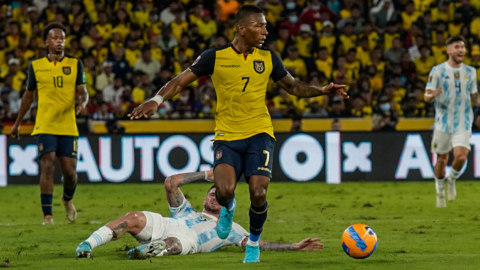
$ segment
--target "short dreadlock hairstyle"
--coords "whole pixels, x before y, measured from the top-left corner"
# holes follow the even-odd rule
[[[42,37],[45,43],[46,39],[47,41],[48,33],[51,31],[49,30],[55,29],[57,28],[62,30],[65,34],[66,33],[66,29],[64,25],[62,23],[58,22],[52,22],[45,26],[45,27],[42,34]]]

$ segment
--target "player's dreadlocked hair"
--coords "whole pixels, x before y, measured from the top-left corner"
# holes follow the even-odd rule
[[[51,22],[44,28],[42,33],[42,37],[44,41],[44,43],[47,39],[49,31],[56,28],[60,29],[65,33],[66,33],[66,29],[64,25],[62,23],[58,22]]]
[[[260,8],[254,5],[245,5],[241,7],[236,14],[235,19],[235,24],[237,24],[243,20],[243,19],[247,18],[252,14],[262,13],[263,15],[263,10]]]
[[[446,46],[447,46],[455,42],[459,42],[460,41],[465,43],[465,41],[463,37],[461,36],[455,36],[448,38],[446,42]]]

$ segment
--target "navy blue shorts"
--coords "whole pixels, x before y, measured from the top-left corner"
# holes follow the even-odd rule
[[[238,181],[243,173],[247,181],[248,181],[251,175],[262,175],[272,178],[273,155],[275,140],[269,135],[265,133],[261,133],[246,139],[231,141],[214,141],[214,168],[219,164],[225,163],[234,167]]]
[[[56,156],[60,156],[73,158],[77,158],[77,136],[67,136],[44,134],[40,134],[35,136],[36,141],[38,146],[39,153],[38,157],[40,158],[41,156],[50,152],[55,152]]]

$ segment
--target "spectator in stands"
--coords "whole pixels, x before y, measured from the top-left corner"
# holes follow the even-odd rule
[[[405,50],[402,46],[402,44],[400,38],[393,38],[392,48],[385,51],[384,53],[384,57],[390,66],[391,67],[399,64],[403,55],[405,54]]]
[[[347,69],[346,64],[346,59],[344,56],[340,56],[337,58],[336,67],[332,73],[332,79],[334,83],[339,84],[346,84],[346,86],[345,90],[349,92],[350,88],[354,82],[355,76],[354,72],[351,70]]]
[[[114,27],[111,32],[117,32],[121,35],[122,39],[126,38],[130,32],[130,20],[129,16],[127,12],[124,8],[119,8],[117,11],[115,20]]]
[[[158,41],[158,45],[162,50],[164,53],[168,53],[173,50],[174,47],[178,46],[178,42],[177,41],[173,35],[171,35],[171,28],[168,24],[168,26],[164,26],[163,31],[161,35],[159,35]]]
[[[324,74],[326,78],[330,79],[332,75],[333,63],[333,58],[330,56],[326,47],[320,47],[318,53],[318,58],[315,62],[318,71],[322,72]]]
[[[217,23],[213,20],[212,20],[210,11],[208,9],[204,9],[204,14],[202,20],[197,22],[198,30],[198,34],[202,37],[205,42],[209,43],[210,39],[217,33]]]
[[[332,131],[341,131],[342,129],[342,125],[339,119],[338,118],[334,118],[332,121],[331,128]]]
[[[359,4],[355,4],[351,6],[350,16],[348,17],[342,17],[342,18],[337,24],[337,29],[342,32],[345,26],[348,22],[349,22],[353,24],[353,33],[357,35],[363,32],[363,26],[365,22],[365,19],[361,16],[361,12]]]
[[[427,46],[423,46],[421,47],[420,48],[421,56],[418,58],[414,60],[414,62],[417,72],[418,77],[425,83],[427,82],[429,74],[431,70],[435,64],[435,60],[433,56],[430,55],[430,51],[428,47]]]
[[[120,98],[126,88],[123,85],[123,77],[116,75],[114,79],[113,84],[111,84],[104,88],[102,92],[103,100],[104,101],[112,105],[118,103]]]
[[[171,118],[176,119],[188,119],[193,118],[195,117],[194,110],[194,105],[192,101],[190,96],[191,94],[191,90],[188,86],[180,91],[180,95],[178,99],[174,101],[172,105],[173,109],[172,111]]]
[[[325,108],[321,107],[317,99],[311,98],[308,101],[308,107],[306,111],[304,112],[303,113],[302,117],[305,118],[318,118],[327,117],[330,115],[329,114]]]
[[[163,87],[166,83],[172,79],[172,73],[169,68],[165,67],[162,67],[161,72],[160,70],[159,76],[156,77],[152,83],[153,83],[157,90]]]
[[[178,57],[178,51],[179,49],[183,49],[185,52],[185,57],[186,57],[191,60],[194,58],[195,53],[194,49],[190,48],[189,45],[189,37],[188,33],[183,33],[180,40],[179,46],[175,47],[173,51],[175,59],[176,58]]]
[[[296,102],[295,97],[288,94],[284,89],[280,89],[279,94],[273,98],[273,100],[275,107],[279,111],[283,118],[289,118],[295,115],[296,115],[295,108],[296,110]]]
[[[104,102],[101,102],[98,107],[97,111],[92,115],[92,120],[102,120],[104,121],[109,120],[113,120],[115,119],[115,115],[111,112],[109,111],[109,107],[108,103]]]
[[[130,72],[131,72],[130,66],[128,62],[128,61],[125,60],[124,56],[125,48],[121,47],[116,47],[111,58],[109,60],[112,64],[112,72],[117,75],[122,77],[123,78],[127,78],[131,76]]]
[[[328,12],[329,15],[331,20],[335,21],[336,16],[334,12],[326,5],[324,5],[318,0],[312,0],[309,7],[305,9],[299,19],[300,25],[303,24],[313,25],[315,22],[320,20],[321,16],[320,17],[321,12]]]
[[[341,118],[350,117],[351,115],[351,113],[347,110],[345,110],[345,106],[343,98],[342,98],[339,96],[335,96],[331,98],[331,109],[329,113],[329,117],[332,118]]]
[[[377,0],[376,6],[375,4],[370,10],[370,16],[372,23],[376,26],[377,30],[381,33],[383,32],[382,30],[387,27],[388,22],[392,21],[396,19],[395,9],[393,3],[392,5],[392,0]]]
[[[150,82],[154,80],[157,73],[160,72],[161,66],[160,62],[157,60],[152,58],[151,56],[151,52],[150,47],[147,46],[142,49],[142,57],[138,60],[137,61],[134,66],[134,71],[140,70],[147,74],[149,76]]]
[[[296,36],[295,41],[295,47],[296,47],[298,51],[298,55],[303,58],[311,58],[312,56],[312,50],[313,40],[311,26],[307,24],[302,24],[300,27],[300,34]]]
[[[224,22],[226,21],[229,14],[236,14],[238,10],[240,7],[239,3],[235,0],[219,0],[217,1],[216,10],[217,18],[220,22]]]
[[[353,48],[346,53],[345,61],[346,59],[345,67],[348,71],[352,73],[353,78],[359,78],[360,74],[360,70],[362,69],[362,63],[361,61],[357,59],[357,49]]]
[[[132,91],[132,97],[134,102],[138,104],[142,103],[147,99],[151,98],[153,92],[156,90],[154,85],[150,83],[149,75],[141,71],[139,71],[140,77],[140,81],[137,85]]]
[[[15,91],[19,92],[23,90],[25,81],[27,77],[26,76],[23,72],[19,70],[20,62],[17,58],[10,58],[8,61],[8,69],[6,73],[2,72],[3,74],[2,78],[5,78],[5,76],[10,75],[12,76],[12,87]]]
[[[127,42],[127,47],[125,51],[125,59],[128,63],[130,67],[133,67],[137,61],[141,58],[141,52],[139,48],[138,41],[139,40],[133,39],[129,39]]]
[[[170,25],[172,31],[172,35],[178,42],[181,38],[181,35],[188,32],[188,24],[183,18],[182,20],[182,15],[183,13],[181,9],[178,9],[173,11],[175,18],[175,19]]]
[[[342,33],[339,37],[339,45],[341,45],[337,47],[337,55],[342,55],[346,54],[349,50],[357,48],[356,47],[358,37],[357,35],[353,33],[353,23],[351,22],[347,22],[344,28],[343,35]]]
[[[101,93],[105,87],[106,88],[109,85],[113,84],[115,76],[115,75],[112,71],[112,63],[108,61],[104,61],[101,66],[101,72],[96,78],[95,89],[96,87],[97,92]]]
[[[216,110],[216,107],[217,103],[215,99],[213,87],[207,86],[204,90],[201,99],[202,107],[201,111],[198,115],[202,118],[214,118]]]
[[[307,71],[305,63],[302,59],[298,57],[298,51],[296,47],[292,46],[288,48],[288,57],[283,60],[284,66],[285,64],[286,69],[290,71],[290,73],[297,78],[303,78],[307,75]]]
[[[402,112],[403,112],[402,116],[407,118],[416,117],[425,117],[425,110],[417,107],[418,102],[417,98],[414,93],[410,93],[405,96],[405,98],[402,103]]]
[[[104,40],[109,40],[111,37],[113,28],[111,23],[109,23],[107,14],[105,11],[101,11],[99,12],[98,13],[98,22],[95,26],[96,29],[98,33],[102,36]]]
[[[319,46],[322,47],[326,47],[328,50],[329,54],[333,54],[335,45],[336,45],[337,39],[333,32],[334,28],[334,26],[332,22],[328,20],[323,22],[323,29],[320,37]]]
[[[162,11],[160,13],[160,19],[163,23],[164,25],[168,25],[175,20],[175,16],[173,12],[174,11],[182,8],[179,2],[177,1],[170,1],[168,8],[166,8]],[[185,21],[186,19],[186,14],[183,10],[182,12],[182,20]]]
[[[396,130],[396,126],[398,117],[395,112],[392,108],[392,103],[387,96],[384,95],[379,98],[378,105],[374,112],[372,119],[372,131],[392,131]]]

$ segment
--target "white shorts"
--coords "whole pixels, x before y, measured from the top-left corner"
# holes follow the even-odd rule
[[[140,244],[146,244],[154,240],[160,239],[163,240],[170,237],[178,238],[182,246],[182,250],[181,255],[197,253],[197,238],[194,232],[187,227],[182,220],[178,220],[170,218],[165,218],[160,214],[147,211],[141,211],[146,217],[146,224],[143,230],[139,234],[134,236]]]
[[[450,152],[454,148],[460,146],[468,149],[469,150],[471,149],[470,144],[471,131],[466,131],[454,133],[444,133],[440,131],[435,129],[433,133],[433,136],[431,150],[434,153],[441,154],[445,154]]]

